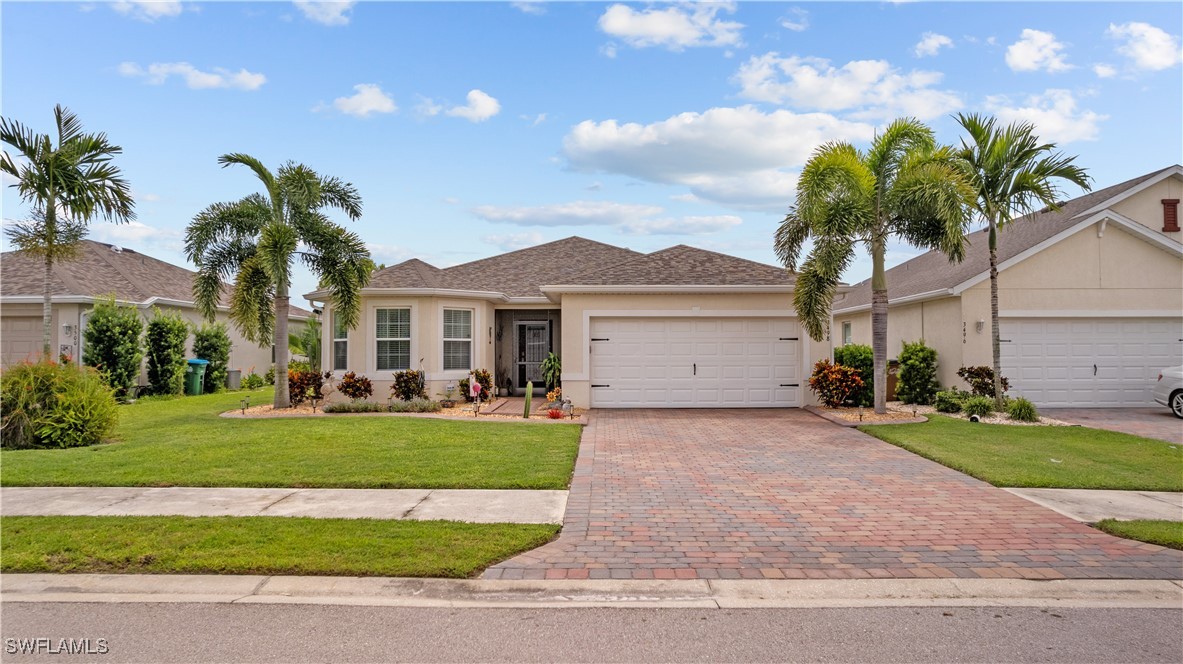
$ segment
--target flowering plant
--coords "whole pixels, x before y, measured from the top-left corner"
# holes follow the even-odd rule
[[[550,391],[546,394],[546,398],[548,402],[559,402],[562,398],[562,391],[560,387],[557,387]]]

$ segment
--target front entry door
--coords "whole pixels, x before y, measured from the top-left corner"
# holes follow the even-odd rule
[[[516,378],[515,385],[519,393],[524,394],[526,382],[532,381],[536,389],[544,387],[540,365],[551,350],[550,345],[549,323],[518,323],[517,346]]]

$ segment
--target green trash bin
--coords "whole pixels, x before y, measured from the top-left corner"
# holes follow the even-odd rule
[[[203,392],[203,384],[205,371],[209,361],[202,359],[189,359],[185,375],[185,395],[190,396],[201,395]]]

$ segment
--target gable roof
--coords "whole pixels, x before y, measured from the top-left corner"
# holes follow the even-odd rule
[[[783,268],[764,264],[737,257],[684,245],[679,245],[648,254],[639,255],[611,266],[594,269],[576,276],[571,280],[557,283],[576,285],[603,285],[624,286],[663,285],[701,285],[724,286],[753,285],[791,285],[796,277]]]
[[[1003,227],[998,234],[998,263],[1003,263],[1051,239],[1081,222],[1085,213],[1100,208],[1152,180],[1159,179],[1180,167],[1171,166],[1061,203],[1059,210],[1051,211],[1046,209],[1015,219]],[[968,234],[965,259],[960,263],[951,263],[941,251],[929,251],[886,271],[889,302],[910,298],[920,299],[926,294],[948,291],[989,271],[988,228]],[[835,303],[835,313],[868,306],[871,299],[870,279],[854,284],[844,299]]]
[[[443,269],[437,268],[415,258],[375,272],[368,287],[377,289],[446,290],[505,295],[509,297],[544,297],[543,289],[550,291],[553,284],[585,286],[791,286],[795,277],[781,268],[715,252],[682,245],[647,254],[575,236]]]
[[[77,259],[55,262],[51,272],[51,296],[93,299],[115,294],[118,300],[143,304],[156,300],[165,300],[189,304],[193,303],[192,289],[195,272],[160,260],[134,250],[90,240],[82,240]],[[45,268],[43,259],[14,251],[0,253],[0,297],[43,297]],[[299,317],[311,317],[313,313],[292,305],[292,315]],[[229,306],[229,292],[221,297],[220,306]]]

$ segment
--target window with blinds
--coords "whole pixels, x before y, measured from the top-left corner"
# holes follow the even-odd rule
[[[410,344],[411,336],[409,308],[376,309],[376,328],[375,332],[376,344],[376,369],[380,371],[398,371],[410,369]]]
[[[471,358],[472,352],[472,310],[466,309],[443,309],[443,370],[468,370],[472,368]]]
[[[332,329],[333,333],[332,342],[333,357],[332,362],[332,369],[335,371],[343,371],[347,370],[348,356],[348,330],[342,323],[337,315],[333,313],[332,318]]]

